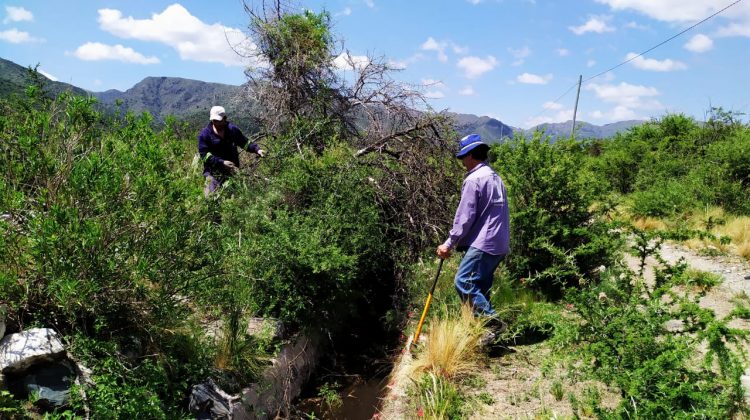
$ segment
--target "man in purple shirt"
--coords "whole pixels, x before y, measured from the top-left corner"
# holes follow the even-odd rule
[[[449,257],[454,249],[466,252],[459,266],[455,279],[455,286],[462,300],[471,302],[475,314],[492,317],[496,314],[489,301],[489,290],[493,282],[493,273],[509,251],[509,213],[506,189],[500,176],[493,171],[486,161],[489,148],[477,134],[471,134],[461,139],[456,157],[460,159],[468,171],[463,183],[460,202],[456,211],[453,226],[446,241],[437,248],[437,255],[444,259]]]
[[[256,143],[250,142],[236,126],[228,122],[225,110],[222,106],[213,106],[210,111],[210,122],[200,133],[198,137],[198,147],[200,158],[203,163],[204,169],[203,175],[207,178],[204,193],[207,196],[214,192],[225,180],[231,174],[238,169],[240,165],[238,147],[263,157],[266,153]]]

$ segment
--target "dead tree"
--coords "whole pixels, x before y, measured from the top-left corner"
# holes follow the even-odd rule
[[[267,65],[248,70],[248,98],[259,105],[258,114],[266,130],[299,151],[308,146],[322,151],[331,137],[344,140],[354,149],[354,155],[360,163],[374,168],[372,180],[377,191],[376,199],[395,232],[392,237],[403,246],[397,247],[416,255],[436,243],[450,224],[452,201],[458,193],[457,185],[460,180],[460,167],[451,156],[455,146],[454,122],[446,114],[431,110],[420,87],[406,84],[393,79],[394,69],[383,57],[355,56],[337,45],[329,31],[329,15],[325,12],[318,14],[308,11],[295,13],[292,6],[277,1],[271,4],[264,2],[254,8],[246,3],[245,8],[250,18],[249,35],[255,45],[255,55]]]

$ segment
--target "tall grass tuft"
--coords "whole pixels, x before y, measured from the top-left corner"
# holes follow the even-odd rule
[[[721,233],[731,238],[731,242],[736,248],[736,253],[746,259],[750,259],[750,217],[744,216],[739,217],[728,220],[726,224],[720,227]]]
[[[417,417],[423,418],[429,420],[441,420],[448,419],[463,418],[463,409],[465,405],[465,400],[456,387],[452,382],[440,376],[433,373],[424,373],[417,385]]]
[[[649,231],[654,230],[662,230],[666,229],[666,224],[662,220],[655,218],[646,216],[648,217],[643,217],[635,218],[632,222],[633,226],[637,228],[637,229]]]
[[[411,376],[415,376],[424,372],[430,372],[446,378],[454,378],[474,371],[482,354],[480,340],[485,331],[485,321],[474,317],[470,305],[463,304],[459,314],[448,314],[443,318],[438,318],[431,326],[428,332],[426,346],[417,356],[411,367]]]

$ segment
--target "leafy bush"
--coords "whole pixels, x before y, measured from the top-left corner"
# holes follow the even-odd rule
[[[655,183],[651,188],[634,192],[630,196],[630,200],[632,201],[631,212],[635,217],[660,217],[671,216],[677,214],[681,214],[692,208],[696,205],[698,195],[695,190],[696,186],[686,182],[686,179],[668,180]]]
[[[745,214],[750,210],[747,199],[750,171],[750,164],[747,157],[750,153],[750,128],[739,121],[737,114],[713,108],[709,119],[702,126],[690,118],[680,114],[670,114],[632,129],[607,141],[598,143],[590,150],[593,156],[588,163],[596,173],[601,174],[616,191],[626,194],[633,193],[633,210],[636,215],[664,217],[706,205],[720,205],[730,211]]]
[[[702,308],[697,304],[706,291],[701,289],[696,295],[676,292],[673,286],[684,283],[686,264],[673,266],[666,265],[656,272],[656,285],[649,288],[642,279],[634,276],[630,272],[606,271],[602,283],[580,290],[572,290],[568,296],[572,309],[582,318],[575,331],[566,334],[560,345],[568,348],[572,344],[577,344],[575,370],[577,374],[592,377],[618,387],[623,397],[619,406],[611,412],[601,409],[601,416],[664,418],[688,417],[727,418],[745,409],[740,378],[744,371],[739,354],[734,346],[747,340],[747,332],[729,327],[728,322],[739,315],[737,311],[724,318],[717,318],[711,310]],[[697,350],[704,343],[709,350],[702,361],[696,358]],[[667,328],[668,322],[681,324],[678,330]]]
[[[92,415],[107,417],[169,418],[185,409],[178,406],[191,384],[203,380],[211,350],[199,335],[185,333],[193,310],[189,305],[197,295],[219,295],[199,285],[199,280],[215,276],[214,256],[208,251],[218,242],[217,230],[208,222],[213,211],[202,198],[199,177],[186,170],[186,143],[175,136],[174,125],[155,133],[150,115],[126,115],[122,118],[107,119],[94,110],[95,100],[62,95],[52,100],[33,95],[14,104],[0,118],[0,150],[7,158],[0,161],[0,206],[3,210],[1,251],[6,258],[0,268],[0,299],[9,306],[8,329],[11,333],[37,324],[54,328],[68,340],[74,355],[84,358],[93,371],[96,385],[87,389]],[[198,346],[205,346],[210,350],[196,351]]]
[[[599,218],[599,211],[594,208],[595,201],[601,198],[601,187],[593,173],[585,167],[579,144],[571,142],[550,143],[537,133],[532,140],[518,139],[492,148],[493,164],[506,182],[511,208],[511,253],[506,263],[515,278],[526,278],[529,284],[542,290],[551,295],[559,295],[560,288],[565,285],[576,284],[584,277],[589,277],[597,267],[608,264],[614,259],[619,248],[618,236],[610,231],[610,226]]]
[[[384,235],[380,215],[372,197],[373,191],[366,171],[355,163],[351,150],[344,146],[329,148],[317,158],[314,154],[292,156],[272,179],[253,185],[235,185],[237,194],[224,201],[223,224],[242,233],[242,243],[237,250],[238,260],[232,261],[225,269],[229,277],[237,276],[252,285],[252,302],[258,312],[297,324],[334,327],[372,306],[367,300],[378,296],[372,291],[386,287],[390,278],[387,239]]]

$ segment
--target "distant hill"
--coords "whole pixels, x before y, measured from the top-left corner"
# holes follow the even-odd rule
[[[613,136],[619,132],[625,131],[635,126],[640,125],[647,121],[639,120],[628,120],[607,124],[600,126],[580,121],[576,121],[576,138],[581,139],[593,138],[595,139],[608,138]],[[522,131],[527,137],[533,134],[536,130],[544,131],[545,135],[553,139],[570,137],[571,132],[572,120],[561,123],[544,123],[527,130]]]
[[[474,133],[479,134],[483,140],[489,143],[498,143],[503,141],[503,139],[513,137],[514,129],[498,120],[487,116],[478,116],[471,114],[447,113],[455,119],[457,132],[462,136]]]
[[[30,73],[28,68],[19,65],[11,61],[0,58],[0,97],[6,97],[12,94],[23,95],[27,86],[33,84]],[[66,83],[54,81],[45,78],[46,84],[45,88],[53,97],[67,91],[73,92],[77,95],[86,96],[90,94],[85,90]]]
[[[110,90],[103,92],[93,93],[101,103],[112,107],[118,100],[122,102],[122,108],[138,113],[147,111],[158,118],[170,115],[181,117],[190,117],[194,115],[204,115],[206,122],[208,118],[208,111],[212,105],[221,105],[225,107],[231,116],[239,116],[241,112],[238,108],[242,102],[240,98],[242,90],[241,86],[204,82],[195,80],[172,77],[147,77],[126,91]]]
[[[53,96],[65,91],[71,91],[79,95],[92,95],[96,97],[105,111],[115,110],[116,101],[121,101],[120,107],[137,113],[148,111],[159,121],[170,114],[197,124],[207,123],[209,107],[219,104],[226,108],[231,119],[245,130],[253,131],[253,105],[242,95],[245,87],[173,77],[147,77],[126,91],[110,90],[102,92],[90,92],[66,83],[47,80],[47,89]],[[555,139],[570,136],[571,122],[542,124],[531,129],[527,130],[512,127],[494,118],[460,113],[447,113],[456,120],[456,130],[461,136],[473,133],[480,134],[484,140],[490,143],[497,143],[518,133],[529,136],[537,129],[544,130],[545,134]],[[13,93],[22,94],[31,81],[28,69],[0,57],[0,97],[5,97]],[[583,122],[578,123],[577,138],[606,138],[644,122],[642,121],[622,121],[599,126]]]
[[[473,133],[480,134],[484,140],[490,143],[497,143],[518,134],[530,137],[537,130],[542,131],[554,141],[559,138],[566,138],[570,136],[572,121],[560,123],[544,123],[526,130],[509,126],[498,120],[487,116],[480,117],[472,114],[449,113],[456,121],[456,130],[461,136]],[[576,138],[581,139],[593,138],[598,139],[613,137],[618,132],[625,131],[632,127],[643,124],[644,120],[627,120],[599,126],[585,122],[577,122]]]

